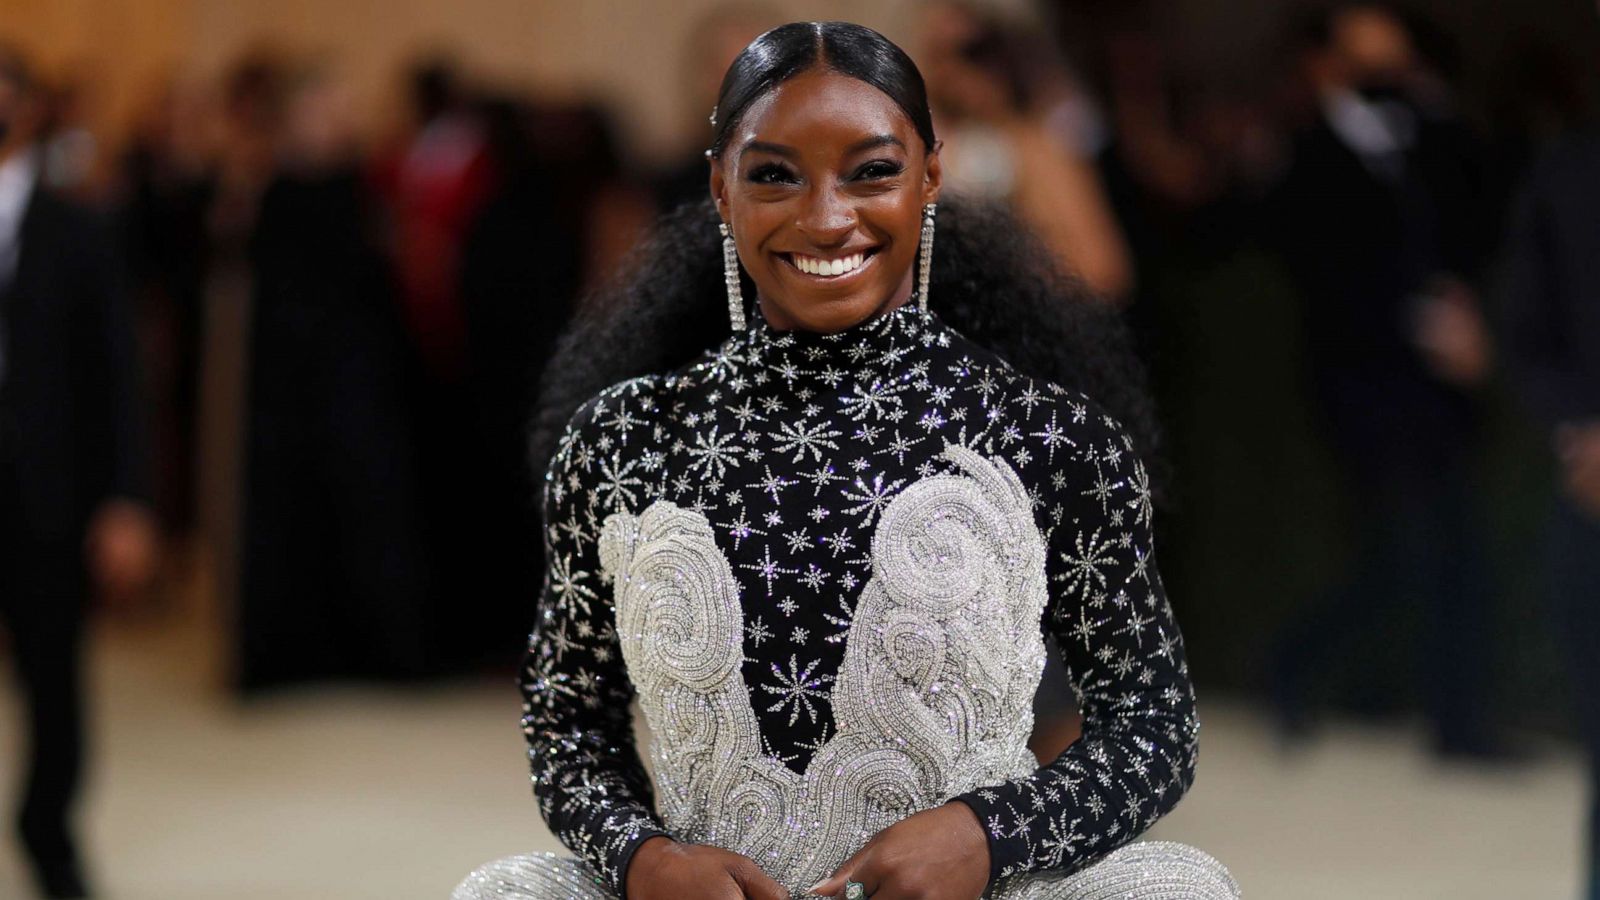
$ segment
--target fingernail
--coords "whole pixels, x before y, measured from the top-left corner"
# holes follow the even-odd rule
[[[808,894],[815,894],[822,885],[826,883],[826,878],[822,882],[821,880],[806,890]]]

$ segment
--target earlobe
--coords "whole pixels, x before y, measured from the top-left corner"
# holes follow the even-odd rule
[[[719,161],[713,158],[707,158],[710,165],[709,180],[709,188],[711,196],[717,209],[723,220],[727,221],[727,202],[725,194],[726,181],[720,167]]]
[[[926,163],[923,190],[923,203],[937,203],[942,189],[942,164],[940,159],[939,152],[942,147],[942,141],[938,141],[930,151]]]

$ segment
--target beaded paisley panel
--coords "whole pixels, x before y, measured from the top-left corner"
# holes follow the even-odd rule
[[[717,843],[748,853],[792,887],[903,815],[953,797],[973,808],[989,839],[992,887],[1077,870],[1124,845],[1174,804],[1192,778],[1197,725],[1181,640],[1155,564],[1149,481],[1128,434],[1089,397],[1025,375],[944,323],[907,305],[836,334],[773,331],[762,317],[680,369],[616,384],[581,407],[545,476],[547,581],[520,681],[533,789],[553,833],[620,895],[633,851],[656,834]],[[1082,739],[1041,768],[1023,750],[1045,633],[1055,642],[1083,717]],[[638,696],[654,729],[658,781],[652,785],[633,737],[630,704]]]
[[[802,775],[764,754],[741,667],[744,621],[737,582],[704,514],[658,500],[638,515],[615,513],[607,519],[600,543],[600,558],[614,585],[620,645],[652,731],[659,809],[670,832],[691,841],[724,846],[759,861],[766,871],[796,894],[826,875],[882,828],[966,790],[1028,774],[1037,766],[1026,744],[1032,725],[1031,700],[1045,659],[1038,621],[1046,603],[1044,543],[1034,523],[1028,493],[1007,463],[952,444],[942,454],[961,470],[915,481],[887,505],[871,540],[871,576],[859,600],[832,696],[836,732],[820,746]]]

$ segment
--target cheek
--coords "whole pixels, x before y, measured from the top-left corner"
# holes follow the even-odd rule
[[[874,199],[861,210],[861,219],[879,239],[891,243],[890,252],[897,255],[914,251],[919,242],[922,212],[920,197],[909,192],[897,192],[892,196]]]
[[[742,254],[747,254],[746,258],[753,261],[765,254],[783,234],[784,229],[795,219],[789,204],[781,202],[755,202],[735,204],[731,212],[738,243]]]

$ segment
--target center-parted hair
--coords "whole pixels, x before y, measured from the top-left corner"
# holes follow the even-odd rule
[[[731,132],[750,104],[790,78],[820,66],[873,86],[890,98],[906,114],[928,150],[934,147],[935,137],[925,84],[918,68],[902,49],[874,30],[848,22],[792,23],[774,28],[755,39],[735,58],[723,80],[714,113],[711,155],[719,159]]]
[[[1159,497],[1162,482],[1156,418],[1144,371],[1118,312],[1057,266],[1052,255],[1026,227],[1001,208],[947,197],[941,200],[930,285],[930,307],[952,327],[1030,376],[1085,393],[1123,424],[1150,468]],[[584,300],[541,380],[541,399],[531,433],[531,462],[541,477],[567,422],[582,403],[610,385],[636,376],[673,372],[729,336],[718,213],[708,197],[662,216],[617,276]],[[761,35],[738,56],[722,83],[711,148],[715,156],[748,106],[788,79],[819,65],[877,87],[906,113],[930,148],[935,141],[922,76],[905,52],[874,31],[858,25],[832,22],[788,24]],[[755,287],[744,275],[745,297],[755,296]]]

